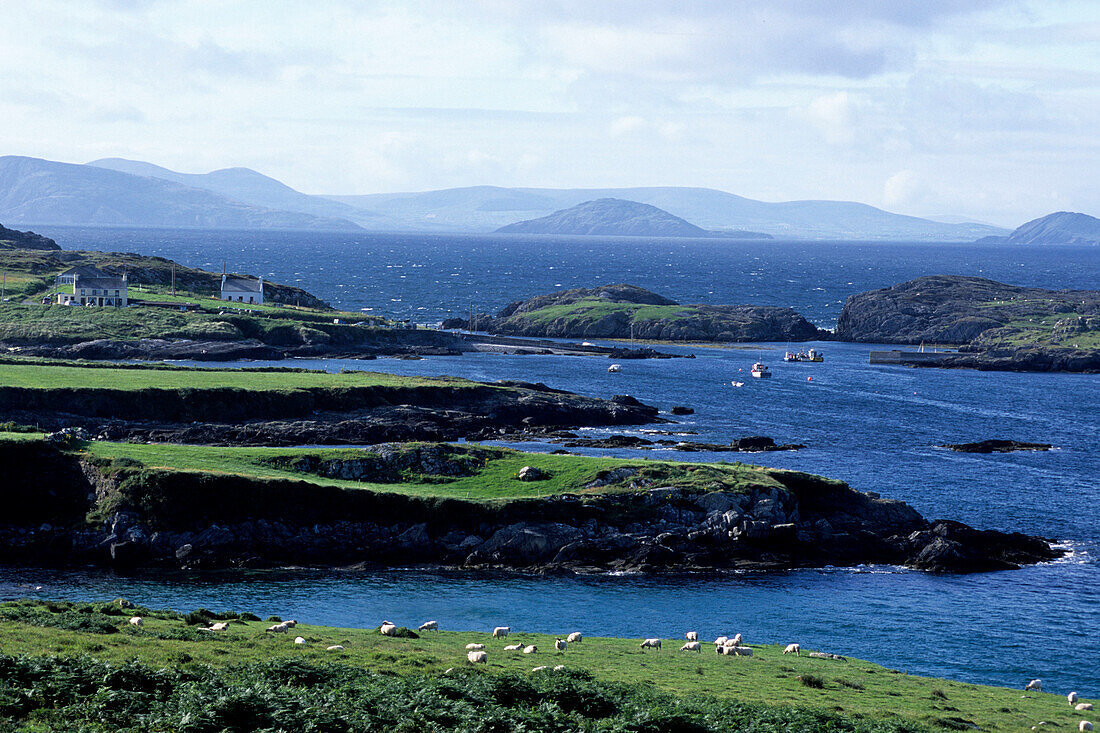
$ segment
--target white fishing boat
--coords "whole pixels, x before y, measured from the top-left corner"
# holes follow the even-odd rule
[[[771,378],[771,373],[768,367],[762,363],[758,362],[753,364],[750,373],[753,378]]]
[[[608,367],[608,373],[614,373],[621,372],[622,367],[618,364],[613,364]]]

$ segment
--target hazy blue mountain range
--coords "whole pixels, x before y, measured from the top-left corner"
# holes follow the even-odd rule
[[[0,157],[0,220],[21,224],[113,225],[139,227],[286,228],[485,233],[522,220],[537,219],[597,198],[614,198],[651,205],[706,230],[763,232],[778,238],[971,241],[987,235],[1006,235],[1008,230],[977,223],[948,223],[895,214],[860,203],[829,201],[762,202],[711,189],[675,187],[602,189],[544,189],[483,186],[414,193],[398,193],[349,196],[322,196],[303,194],[271,178],[245,168],[231,168],[204,174],[185,174],[140,161],[106,159],[82,166],[24,157]]]
[[[315,216],[308,213],[277,210],[232,199],[210,191],[156,178],[134,175],[87,165],[76,165],[16,156],[0,157],[0,220],[22,224],[91,225],[140,227],[192,227],[234,229],[358,229],[357,225],[347,220]]]
[[[592,235],[670,237],[700,237],[723,236],[700,228],[655,206],[619,199],[605,198],[586,202],[553,213],[547,216],[509,224],[496,231],[502,233],[523,233],[567,235]],[[740,236],[770,237],[764,234],[741,232]]]
[[[851,202],[823,201],[763,202],[712,189],[676,187],[596,189],[545,189],[480,186],[424,192],[330,197],[345,203],[387,213],[393,219],[402,219],[418,229],[446,231],[492,231],[513,222],[540,217],[595,199],[614,198],[650,204],[707,230],[748,230],[767,233],[777,238],[969,241],[982,236],[1007,234],[1007,230],[983,224],[939,222],[887,212],[868,205]]]
[[[1008,243],[1033,244],[1100,244],[1100,219],[1082,213],[1070,212],[1057,212],[1026,222],[1006,237],[987,237],[980,241],[1000,241]]]

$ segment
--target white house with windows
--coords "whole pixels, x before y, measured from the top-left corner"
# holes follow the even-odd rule
[[[263,304],[263,281],[262,277],[256,280],[239,278],[231,278],[223,274],[221,284],[220,296],[222,300],[252,304]]]
[[[60,291],[57,295],[57,303],[63,305],[127,307],[128,303],[127,284],[127,276],[115,277],[108,276],[98,277],[88,277],[77,274],[73,274],[72,293]]]

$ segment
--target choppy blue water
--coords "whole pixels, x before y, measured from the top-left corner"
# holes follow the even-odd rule
[[[436,617],[448,628],[486,628],[502,623],[533,631],[558,632],[579,628],[592,635],[674,636],[691,626],[707,636],[740,631],[751,641],[798,642],[920,673],[1015,687],[1040,676],[1047,688],[1100,696],[1100,542],[1100,463],[1094,452],[1100,429],[1100,376],[996,373],[869,366],[866,345],[827,343],[825,364],[782,364],[783,343],[693,350],[697,359],[624,362],[621,374],[608,374],[606,358],[482,355],[364,362],[321,359],[300,364],[328,369],[359,368],[406,374],[456,374],[476,379],[520,378],[602,397],[626,392],[664,408],[686,403],[697,413],[677,421],[704,441],[722,441],[752,433],[807,444],[806,451],[731,457],[823,474],[909,502],[927,516],[1044,535],[1072,547],[1071,559],[1018,571],[964,576],[936,576],[890,568],[831,569],[667,579],[627,577],[555,578],[414,571],[115,575],[98,571],[59,573],[0,569],[0,597],[130,598],[145,604],[188,610],[200,605],[284,614],[328,624],[367,626],[387,617],[409,624]],[[786,243],[701,243],[613,240],[597,245],[587,240],[401,236],[293,235],[46,230],[64,245],[164,254],[195,265],[219,265],[221,256],[238,257],[236,268],[294,281],[343,306],[378,307],[388,314],[431,320],[450,312],[463,313],[473,291],[490,310],[518,297],[553,287],[631,281],[685,300],[790,304],[828,324],[846,294],[934,272],[973,274],[1024,284],[1079,288],[1100,286],[1100,250],[1077,247],[1023,250],[1001,246]],[[982,456],[950,453],[934,445],[993,437],[1054,443],[1056,451]],[[731,455],[585,451],[694,460],[725,460]],[[747,377],[747,366],[759,358],[771,364],[776,376],[764,383]],[[385,293],[400,295],[401,303],[385,305]]]

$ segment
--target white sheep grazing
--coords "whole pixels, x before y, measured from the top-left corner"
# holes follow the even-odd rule
[[[653,648],[659,650],[661,649],[661,640],[658,638],[649,638],[642,641],[640,646],[643,650],[646,648]]]
[[[129,624],[136,627],[139,627],[143,626],[143,618],[136,616],[129,619]]]
[[[720,636],[715,639],[713,643],[717,646],[723,646],[729,638],[726,636]]]
[[[212,631],[226,631],[229,627],[229,622],[219,622],[215,623],[210,627]]]
[[[1079,698],[1078,699],[1078,694],[1076,691],[1072,691],[1067,695],[1067,699],[1069,704],[1073,705],[1077,703]]]
[[[562,639],[556,639],[554,643],[555,649],[557,651],[563,654],[567,647],[567,641]]]
[[[385,636],[391,636],[395,635],[397,629],[396,625],[391,622],[383,621],[380,627],[380,633]]]
[[[700,642],[696,641],[689,641],[680,648],[680,651],[696,651],[701,652],[702,646]]]
[[[1085,720],[1081,720],[1078,727],[1079,732],[1092,731],[1093,729],[1093,724],[1090,722]]]
[[[726,654],[729,655],[742,656],[749,657],[753,656],[753,651],[750,647],[744,646],[738,646],[736,647],[731,647],[727,648]]]
[[[334,645],[327,647],[328,652],[329,651],[342,651],[346,648],[342,645],[336,644],[338,645]]]
[[[475,664],[480,663],[484,664],[487,663],[487,652],[478,650],[476,651],[469,651],[467,654],[467,658],[469,662]]]
[[[793,653],[800,657],[800,645],[797,643],[792,643],[787,645],[782,654],[788,654]]]
[[[1042,683],[1041,679],[1033,679],[1025,686],[1024,691],[1042,691]]]
[[[480,643],[470,643],[465,646],[467,651],[478,651],[485,650],[485,645]]]
[[[559,664],[561,665],[557,665],[552,669],[555,671],[560,671],[565,670],[565,665],[563,664]]]
[[[289,627],[292,628],[296,626],[298,622],[294,619],[290,619],[283,622],[281,623],[283,623]]]
[[[723,655],[727,654],[727,648],[723,645],[716,645],[715,650],[717,655]]]
[[[732,644],[727,643],[727,646],[731,646],[738,647],[743,646],[743,641],[742,634],[738,632],[732,639]]]
[[[528,645],[523,648],[522,652],[525,654],[532,654],[537,653],[538,650],[537,645]]]
[[[582,633],[578,631],[568,634],[567,638],[567,642],[571,644],[580,643],[582,642]]]
[[[492,634],[492,638],[503,638],[507,637],[510,631],[510,627],[504,626],[494,627]]]
[[[418,627],[418,631],[434,630],[438,631],[438,621],[433,620],[425,622]]]
[[[288,627],[282,623],[278,623],[271,626],[266,629],[266,631],[276,633],[287,633]]]
[[[519,651],[523,649],[523,644],[514,644],[503,647],[505,651]]]
[[[545,670],[549,668],[548,667],[547,665],[542,665],[534,667],[531,671],[534,673],[535,672],[540,672]]]
[[[1075,710],[1080,711],[1093,711],[1093,705],[1089,703],[1082,702],[1075,705]]]
[[[685,633],[685,639],[692,642],[698,641],[698,633],[695,631],[690,631]]]
[[[294,644],[297,644],[302,645],[306,644],[306,640],[303,636],[299,636],[294,639]]]

